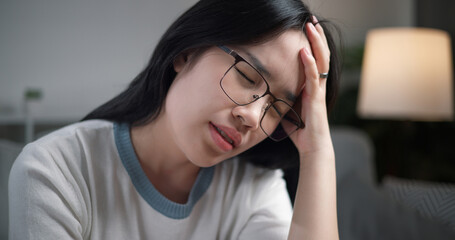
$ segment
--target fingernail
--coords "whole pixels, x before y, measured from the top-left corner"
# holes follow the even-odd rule
[[[316,24],[318,21],[316,17],[316,16],[313,15],[312,17],[313,19],[313,24]]]

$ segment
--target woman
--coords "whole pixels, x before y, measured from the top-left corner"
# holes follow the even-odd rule
[[[326,101],[333,101],[338,75],[338,68],[333,40],[323,26],[300,0],[282,0],[230,1],[202,0],[177,19],[160,40],[149,63],[124,92],[92,112],[83,121],[57,131],[25,147],[12,168],[10,179],[10,239],[292,239],[337,239],[335,160],[328,126]],[[241,157],[234,157],[268,138],[279,142],[289,136],[298,151],[300,163],[299,182],[293,211],[280,170],[267,170],[248,163]]]

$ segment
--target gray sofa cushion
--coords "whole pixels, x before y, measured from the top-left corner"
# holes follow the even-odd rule
[[[383,183],[384,190],[388,192],[395,200],[401,204],[408,206],[418,211],[423,216],[434,220],[446,225],[455,231],[455,184],[431,182],[416,180],[404,179],[388,176],[384,178]]]

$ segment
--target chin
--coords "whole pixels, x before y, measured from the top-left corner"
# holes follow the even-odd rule
[[[190,162],[193,164],[198,167],[205,168],[211,167],[214,166],[220,162],[222,161],[216,161],[212,159],[211,160],[207,160],[199,159],[195,161],[194,161],[190,159]]]
[[[200,155],[195,158],[188,158],[190,162],[199,167],[205,168],[214,166],[232,157],[223,157],[219,156],[215,157],[206,157],[208,156],[202,157]]]

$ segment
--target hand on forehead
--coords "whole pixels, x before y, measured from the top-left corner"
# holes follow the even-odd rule
[[[290,92],[297,96],[298,96],[302,88],[304,80],[304,70],[299,55],[300,50],[304,47],[309,47],[310,45],[308,40],[302,31],[290,30],[281,35],[262,44],[249,47],[245,50],[253,56],[245,56],[250,60],[255,57],[271,76],[264,76],[270,85],[272,93],[285,98],[286,92]]]

